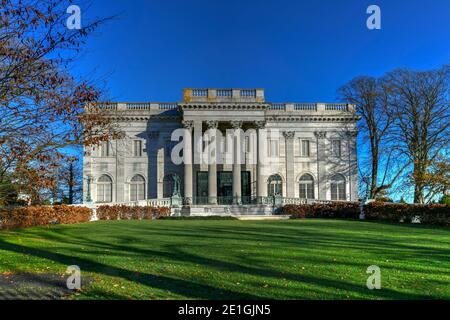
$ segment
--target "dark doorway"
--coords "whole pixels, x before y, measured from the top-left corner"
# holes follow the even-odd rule
[[[233,202],[233,195],[232,190],[233,176],[232,172],[226,171],[220,171],[222,172],[218,172],[217,179],[217,186],[218,204],[222,205],[226,205],[234,203]]]
[[[242,200],[242,204],[251,204],[251,179],[250,172],[248,171],[242,171],[241,174],[241,180]]]
[[[207,204],[208,202],[208,172],[197,172],[197,195],[196,199],[194,203],[199,204]]]

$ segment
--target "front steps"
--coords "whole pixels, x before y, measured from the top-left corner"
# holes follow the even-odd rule
[[[243,215],[241,216],[237,216],[235,217],[239,220],[256,221],[263,221],[282,220],[286,220],[290,219],[290,216],[286,215],[273,215],[269,216],[265,215],[255,215],[247,216]]]
[[[272,206],[260,205],[196,205],[194,206],[188,206],[176,208],[172,208],[172,215],[177,216],[219,216],[252,217],[261,217],[266,216],[271,217],[274,213],[274,209]]]

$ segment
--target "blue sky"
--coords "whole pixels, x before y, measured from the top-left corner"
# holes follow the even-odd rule
[[[99,84],[104,81],[108,90],[108,98],[113,101],[136,102],[145,101],[164,102],[181,101],[184,87],[226,87],[265,88],[267,102],[338,102],[337,89],[354,77],[361,75],[379,76],[397,67],[406,67],[419,70],[435,68],[450,61],[450,0],[373,0],[311,0],[307,1],[265,0],[130,0],[93,0],[89,8],[81,4],[83,21],[114,15],[118,17],[104,25],[90,37],[83,54],[76,62],[74,70],[76,74],[88,76]],[[367,7],[374,4],[381,8],[381,30],[367,30]],[[359,148],[360,159],[368,150]]]
[[[76,72],[107,81],[110,98],[119,101],[180,101],[183,87],[261,87],[266,89],[266,99],[275,102],[331,102],[337,99],[336,90],[347,81],[358,75],[380,75],[396,67],[408,67],[416,69],[433,68],[450,61],[450,0],[413,1],[397,0],[382,1],[344,0],[285,1],[281,0],[196,0],[192,1],[94,0],[90,8],[81,6],[83,20],[119,14],[117,18],[103,26],[87,42],[86,51],[76,64]],[[380,5],[382,15],[382,29],[370,31],[366,27],[366,8],[372,4]]]

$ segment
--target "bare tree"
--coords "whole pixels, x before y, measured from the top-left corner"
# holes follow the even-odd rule
[[[340,98],[352,104],[356,104],[356,111],[362,120],[359,124],[359,127],[363,142],[370,150],[370,155],[368,158],[360,157],[360,162],[364,163],[360,168],[360,176],[364,183],[361,184],[367,197],[373,198],[389,189],[399,177],[404,170],[404,166],[396,169],[394,174],[392,174],[392,162],[398,149],[390,144],[390,132],[394,119],[394,114],[389,107],[389,97],[391,90],[389,86],[385,81],[371,77],[363,76],[353,79],[343,86],[338,91]]]
[[[438,163],[444,159],[448,160],[450,145],[450,102],[449,98],[450,68],[447,64],[440,69],[420,72],[403,69],[396,70],[386,75],[386,82],[392,90],[388,101],[395,113],[394,129],[392,134],[398,146],[411,165],[410,180],[414,188],[414,203],[424,203],[432,199],[436,189],[432,185],[434,180],[430,178],[430,173],[440,174]]]
[[[72,2],[68,0],[20,0],[1,0],[0,19],[0,156],[1,160],[0,173],[0,185],[7,177],[19,186],[20,192],[32,193],[36,198],[40,189],[51,188],[55,182],[52,167],[64,156],[62,150],[68,146],[84,144],[91,145],[119,135],[117,128],[101,110],[94,108],[88,113],[82,113],[85,105],[93,105],[101,96],[100,90],[86,80],[74,78],[70,73],[70,67],[88,35],[106,19],[95,21],[81,29],[67,29],[66,24],[66,9]]]

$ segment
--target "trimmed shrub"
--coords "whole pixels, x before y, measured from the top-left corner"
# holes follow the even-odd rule
[[[282,208],[282,214],[291,215],[291,218],[297,219],[304,218],[343,218],[358,219],[360,212],[360,204],[357,202],[343,202],[335,201],[337,202],[323,203],[308,204],[294,205],[287,205]]]
[[[57,206],[37,206],[19,207],[12,209],[4,209],[0,211],[0,228],[6,229],[15,228],[24,228],[36,226],[42,226],[58,224],[74,224],[78,223],[89,222],[93,213],[90,208],[60,205],[59,205]]]
[[[371,202],[364,206],[364,213],[367,220],[381,220],[395,222],[412,222],[416,217],[423,224],[446,226],[450,226],[450,205],[442,204],[419,205],[417,204],[401,204],[377,202]]]
[[[171,215],[170,214],[170,208],[162,207],[138,206],[116,205],[111,206],[107,205],[97,207],[97,216],[99,220],[140,220],[147,219],[145,220],[157,219]]]

